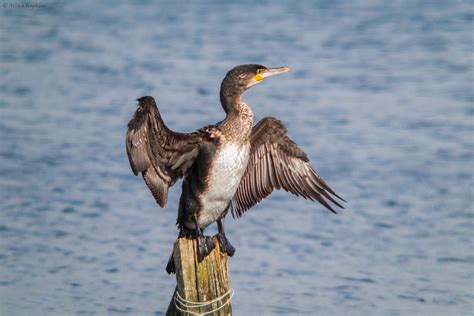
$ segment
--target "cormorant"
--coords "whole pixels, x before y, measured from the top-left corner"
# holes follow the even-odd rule
[[[287,131],[282,122],[272,117],[265,117],[253,127],[253,113],[249,105],[242,100],[241,96],[247,89],[268,77],[288,72],[289,67],[269,68],[255,64],[237,66],[228,72],[222,82],[220,90],[220,100],[226,115],[225,119],[214,125],[206,126],[193,133],[178,133],[171,130],[165,125],[153,97],[145,96],[138,99],[138,108],[129,123],[126,138],[126,148],[131,167],[135,175],[141,172],[145,182],[159,205],[163,208],[167,201],[168,189],[175,184],[177,180],[184,177],[177,218],[177,225],[180,231],[179,236],[193,237],[197,239],[198,249],[198,260],[202,261],[214,247],[211,237],[203,236],[203,230],[216,221],[219,229],[217,236],[222,250],[232,256],[236,249],[228,242],[224,231],[223,220],[230,208],[234,217],[240,217],[243,213],[269,195],[275,189],[282,189],[304,198],[318,201],[335,214],[333,207],[324,198],[343,208],[336,198],[346,202],[330,188],[312,167],[306,154],[287,135]],[[171,257],[167,267],[169,273],[174,272],[173,261]]]

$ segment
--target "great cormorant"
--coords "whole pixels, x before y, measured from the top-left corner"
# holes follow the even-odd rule
[[[171,130],[164,124],[153,97],[147,96],[138,99],[138,108],[129,123],[126,138],[126,148],[131,167],[135,175],[141,172],[145,182],[159,205],[163,208],[167,201],[168,189],[175,184],[177,180],[184,177],[178,211],[177,224],[181,236],[197,238],[199,262],[215,247],[211,238],[203,235],[203,230],[216,221],[219,227],[217,236],[222,250],[232,256],[236,250],[228,241],[224,233],[223,220],[230,207],[234,217],[240,217],[243,213],[269,195],[275,189],[283,189],[296,195],[312,200],[317,200],[331,211],[336,213],[325,198],[339,207],[344,208],[335,198],[345,201],[331,189],[312,167],[306,154],[287,135],[287,131],[281,121],[271,117],[265,117],[253,127],[253,113],[248,104],[241,100],[241,96],[247,89],[268,77],[288,72],[289,67],[269,68],[254,64],[237,66],[228,72],[222,82],[220,92],[220,100],[226,115],[225,119],[214,125],[210,125],[191,133],[178,133]],[[172,257],[166,269],[169,273],[174,272]]]

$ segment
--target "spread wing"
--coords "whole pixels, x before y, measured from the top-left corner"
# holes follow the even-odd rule
[[[162,207],[166,206],[168,190],[179,178],[183,177],[187,170],[193,163],[198,154],[201,137],[198,133],[176,133],[167,128],[162,119],[153,97],[146,96],[138,99],[138,108],[128,124],[128,130],[126,136],[126,147],[127,153],[132,170],[135,175],[141,172],[145,182],[158,204]]]
[[[336,199],[344,200],[331,189],[311,166],[308,158],[304,151],[295,144],[287,135],[286,127],[276,118],[265,117],[253,129],[251,135],[251,150],[249,162],[246,170],[232,201],[232,212],[234,217],[239,217],[246,211],[271,194],[274,189],[282,189],[296,195],[312,200],[317,200],[332,212],[336,213],[332,206],[325,200],[327,199],[339,207],[344,208]]]

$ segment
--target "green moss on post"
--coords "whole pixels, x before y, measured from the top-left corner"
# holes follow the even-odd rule
[[[230,287],[230,281],[228,269],[228,259],[227,254],[221,253],[218,241],[214,238],[213,240],[216,246],[214,250],[200,263],[197,262],[196,241],[191,239],[180,238],[175,242],[173,251],[176,274],[177,286],[175,292],[179,291],[180,296],[186,300],[196,302],[204,302],[211,301],[223,295],[229,291]],[[174,300],[175,294],[174,293],[168,308],[166,316],[181,315],[191,315],[188,313],[183,313],[176,309]],[[219,307],[226,302],[229,297],[228,295],[220,301],[208,307],[191,310],[194,312],[204,313]],[[211,315],[232,315],[232,311],[230,302],[226,306],[216,312]]]

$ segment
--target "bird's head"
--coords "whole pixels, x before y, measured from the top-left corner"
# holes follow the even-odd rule
[[[230,70],[222,81],[220,94],[221,96],[221,101],[224,106],[238,98],[246,90],[256,84],[261,82],[266,78],[276,75],[288,72],[291,70],[287,67],[268,68],[264,66],[256,64],[249,64],[245,65],[239,65]]]

